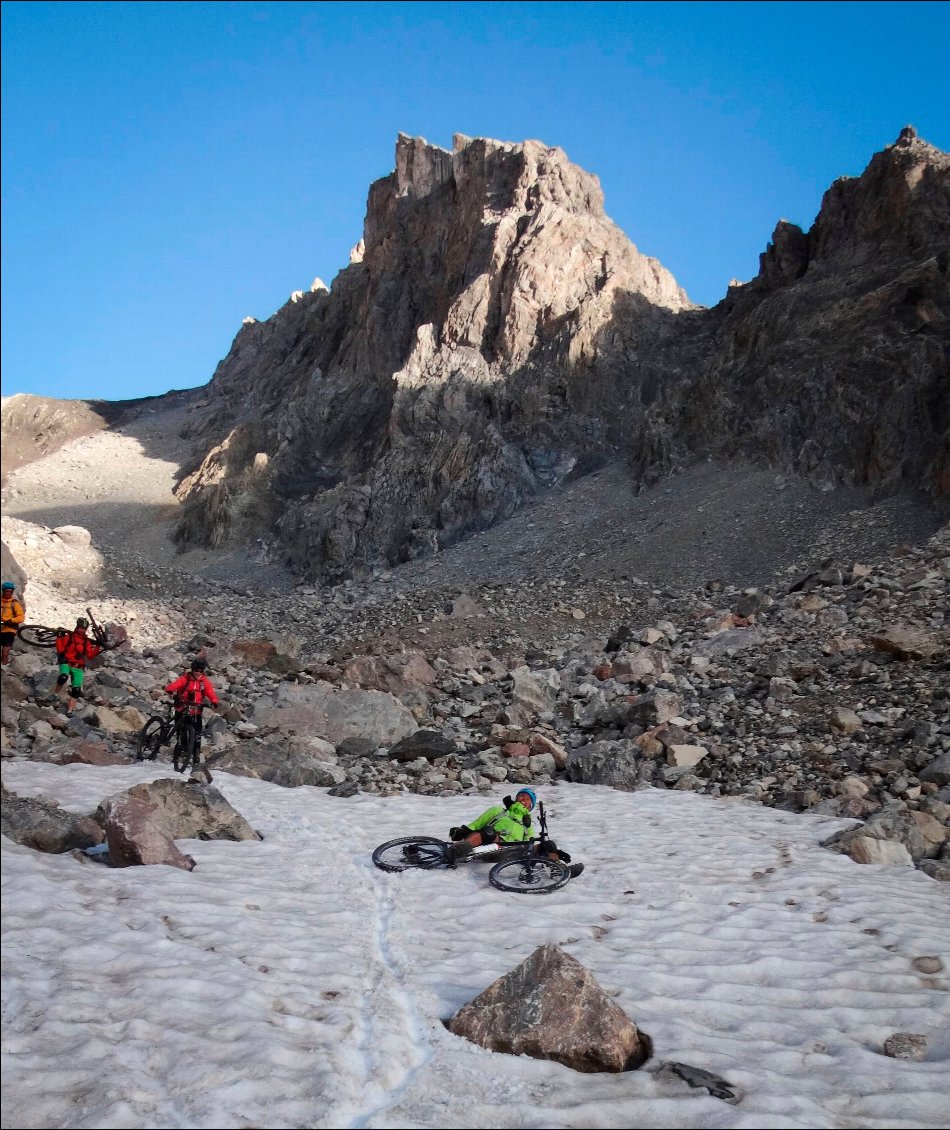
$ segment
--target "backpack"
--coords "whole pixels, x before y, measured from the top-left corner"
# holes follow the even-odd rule
[[[192,671],[185,672],[186,684],[178,693],[178,697],[181,702],[190,706],[200,708],[203,704],[205,689],[205,683],[204,676],[196,676]]]

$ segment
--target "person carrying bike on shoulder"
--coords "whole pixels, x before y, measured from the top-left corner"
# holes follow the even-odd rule
[[[2,665],[9,665],[12,645],[16,638],[17,630],[24,621],[25,617],[25,610],[23,604],[16,596],[16,587],[13,581],[3,581],[2,586],[2,625],[0,625],[0,649],[2,649]]]
[[[174,695],[176,716],[187,714],[194,727],[195,733],[194,760],[197,765],[200,761],[200,750],[202,731],[202,712],[206,701],[216,708],[220,704],[212,684],[206,673],[208,660],[199,656],[192,660],[190,669],[164,688],[166,693]]]
[[[457,861],[468,858],[476,846],[495,843],[508,844],[519,843],[532,838],[532,825],[531,812],[537,804],[537,796],[532,788],[519,789],[513,800],[510,796],[505,797],[502,804],[489,808],[469,824],[451,828],[449,834],[452,841],[452,854]],[[570,863],[570,854],[559,850],[553,841],[547,840],[546,844],[549,857]],[[571,877],[577,877],[583,870],[583,863],[570,866]]]
[[[94,659],[103,649],[86,635],[90,622],[84,617],[79,617],[72,631],[63,631],[58,635],[55,646],[59,671],[56,695],[61,698],[68,695],[66,717],[72,717],[77,704],[83,693],[84,671],[87,660]]]

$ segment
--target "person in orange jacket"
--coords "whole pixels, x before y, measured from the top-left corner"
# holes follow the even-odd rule
[[[86,635],[90,622],[84,617],[79,617],[73,631],[63,631],[58,637],[55,644],[59,673],[57,681],[57,696],[62,697],[68,695],[66,717],[72,717],[77,704],[83,693],[84,672],[86,661],[99,655],[103,649]]]
[[[165,687],[165,692],[175,696],[175,709],[176,715],[187,713],[192,720],[195,730],[194,763],[199,764],[202,729],[202,715],[205,701],[215,708],[220,704],[212,684],[206,674],[207,660],[200,655],[191,661],[191,668]]]
[[[4,581],[2,585],[2,626],[0,626],[0,648],[2,648],[2,665],[9,664],[12,645],[16,638],[18,628],[25,620],[25,610],[23,605],[16,595],[16,587],[13,581]]]

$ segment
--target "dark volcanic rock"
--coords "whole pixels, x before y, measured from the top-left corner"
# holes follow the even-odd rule
[[[398,761],[411,761],[420,757],[432,759],[448,755],[455,751],[455,743],[448,739],[439,731],[427,730],[420,730],[413,734],[401,739],[390,748],[388,754],[390,759]]]
[[[16,842],[42,852],[61,853],[76,849],[82,849],[100,844],[106,839],[103,827],[94,816],[67,813],[51,802],[38,798],[20,797],[3,789],[0,832]]]
[[[950,401],[947,362],[950,317],[950,157],[905,129],[895,144],[876,154],[861,177],[838,179],[826,193],[817,219],[807,234],[782,222],[762,259],[760,274],[692,325],[677,348],[696,353],[696,378],[668,386],[670,410],[664,423],[690,450],[734,458],[737,454],[799,471],[819,482],[851,481],[891,490],[906,481],[937,494],[950,494]]]

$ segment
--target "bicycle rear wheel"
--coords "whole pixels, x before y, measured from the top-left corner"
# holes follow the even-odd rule
[[[139,733],[137,741],[136,756],[138,760],[155,760],[161,747],[167,739],[165,721],[162,717],[154,716],[149,718],[145,725]]]
[[[489,881],[495,888],[511,893],[540,894],[549,893],[565,885],[570,878],[570,870],[564,863],[535,855],[521,859],[503,862],[494,866],[489,874]]]
[[[388,841],[377,847],[372,854],[373,863],[379,868],[387,872],[399,872],[409,869],[430,869],[448,866],[450,862],[447,849],[450,845],[443,841],[433,837],[419,836],[407,836]]]
[[[197,738],[197,733],[194,725],[189,719],[185,718],[179,724],[178,738],[173,755],[173,767],[176,772],[183,772],[192,767]]]
[[[58,636],[59,630],[36,624],[22,624],[17,630],[18,637],[31,646],[46,648],[54,647]]]

